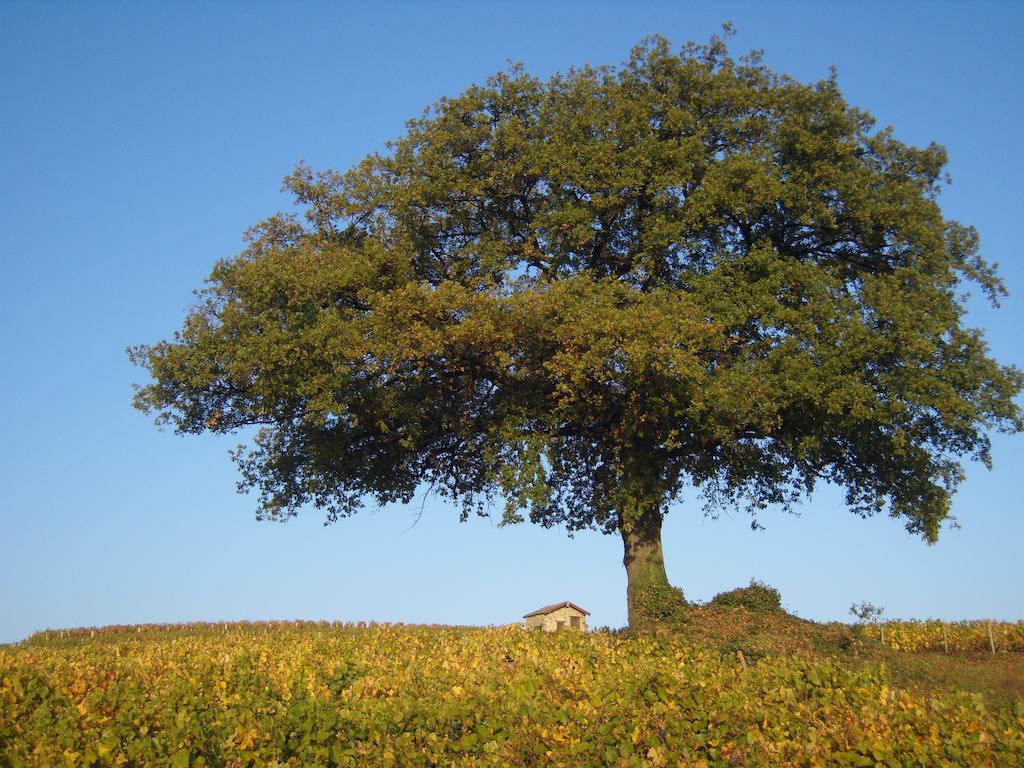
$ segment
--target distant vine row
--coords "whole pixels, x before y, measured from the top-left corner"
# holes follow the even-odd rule
[[[1024,620],[1015,623],[982,620],[962,621],[958,622],[898,620],[862,626],[862,631],[895,650],[913,652],[923,651],[962,652],[1024,652]]]

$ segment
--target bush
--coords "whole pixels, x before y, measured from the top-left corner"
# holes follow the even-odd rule
[[[682,589],[668,585],[643,585],[637,590],[635,605],[643,624],[651,623],[657,625],[676,625],[687,622],[687,603]]]
[[[778,590],[762,582],[752,579],[749,586],[737,588],[717,595],[709,602],[711,606],[721,607],[742,606],[756,611],[773,612],[781,611],[781,594]]]
[[[878,620],[884,612],[883,608],[876,606],[869,602],[864,601],[858,604],[855,603],[850,606],[850,613],[854,615],[860,623],[871,623]]]

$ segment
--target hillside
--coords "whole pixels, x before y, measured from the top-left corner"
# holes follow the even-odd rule
[[[749,660],[668,632],[630,636],[610,632],[542,634],[507,628],[289,623],[127,628],[39,634],[17,647],[0,649],[0,764],[15,766],[73,765],[234,766],[327,765],[345,766],[596,765],[635,766],[959,765],[1008,766],[1024,764],[1024,701],[991,702],[974,692],[900,689],[887,669],[854,652],[847,661],[804,651],[782,655],[752,653]]]

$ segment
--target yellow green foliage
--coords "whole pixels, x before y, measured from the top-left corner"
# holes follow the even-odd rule
[[[846,670],[836,663],[795,656],[763,659],[745,669],[737,660],[691,646],[672,636],[629,637],[605,633],[527,633],[515,627],[484,629],[374,625],[280,624],[133,628],[38,634],[20,646],[0,649],[0,766],[96,765],[199,766],[429,766],[570,765],[593,766],[1007,766],[1024,764],[1024,704],[992,711],[973,695],[917,696],[892,688],[884,669]]]
[[[931,651],[988,652],[994,644],[996,651],[1024,651],[1024,621],[1012,622],[978,621],[944,622],[934,620],[922,621],[891,621],[865,628],[864,631],[883,639],[886,645],[898,651]]]
[[[861,515],[888,513],[931,542],[937,538],[968,458],[989,462],[990,432],[1024,430],[1024,413],[1014,399],[1024,386],[1024,373],[991,358],[982,332],[967,325],[964,293],[976,288],[993,299],[1006,292],[971,227],[946,218],[937,201],[948,156],[941,146],[909,147],[842,96],[836,76],[808,85],[769,69],[757,53],[734,59],[722,38],[678,48],[658,36],[644,40],[620,66],[586,66],[542,79],[514,66],[433,105],[399,137],[345,172],[299,166],[283,182],[304,216],[274,215],[249,230],[244,252],[218,262],[175,336],[129,352],[152,376],[136,393],[134,405],[184,434],[241,432],[248,444],[233,453],[244,488],[258,492],[258,516],[284,520],[313,505],[330,521],[357,512],[367,500],[408,503],[425,484],[469,514],[504,499],[503,520],[643,536],[652,564],[662,515],[686,487],[699,486],[708,512],[743,508],[755,515],[767,505],[790,505],[824,481],[844,489],[847,508]],[[643,582],[668,584],[645,565]]]

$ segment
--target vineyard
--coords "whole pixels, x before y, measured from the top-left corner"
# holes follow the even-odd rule
[[[286,623],[139,627],[40,633],[16,647],[0,648],[0,766],[500,766],[555,765],[606,766],[1015,766],[1024,764],[1024,702],[997,709],[968,693],[913,694],[894,688],[885,670],[874,665],[852,672],[833,660],[793,655],[762,658],[755,663],[692,646],[670,635],[629,637],[612,633],[527,633],[515,627],[483,629],[389,625],[343,625]],[[920,624],[921,637],[932,637],[930,625]]]
[[[980,621],[945,622],[930,620],[926,621],[888,621],[875,626],[862,628],[866,634],[877,637],[889,647],[898,651],[989,652],[1011,651],[1024,653],[1024,620],[1016,623]]]

